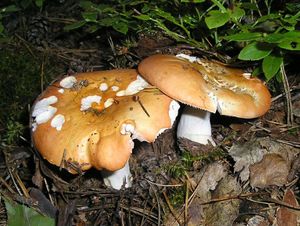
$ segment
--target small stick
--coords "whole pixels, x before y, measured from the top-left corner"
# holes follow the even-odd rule
[[[64,163],[66,155],[66,149],[64,149],[64,150],[61,162],[59,168],[60,172],[64,166]]]
[[[285,93],[287,104],[287,123],[288,125],[292,125],[294,123],[293,114],[293,109],[292,105],[290,89],[287,76],[285,72],[285,69],[283,64],[281,64],[280,69],[283,81],[283,82]]]
[[[138,102],[141,107],[147,116],[150,117],[150,115],[145,108],[139,98],[139,96],[133,96],[133,101]]]

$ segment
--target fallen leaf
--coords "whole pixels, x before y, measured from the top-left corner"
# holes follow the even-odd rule
[[[277,225],[280,226],[297,226],[297,216],[296,212],[293,212],[292,210],[285,207],[280,207],[277,212]],[[296,198],[292,190],[288,189],[285,194],[283,198],[283,201],[289,205],[297,207],[298,205],[297,199]]]
[[[195,177],[190,180],[195,182],[194,183],[194,187],[197,187],[196,191],[198,196],[202,202],[205,202],[210,200],[211,199],[211,195],[210,191],[215,189],[219,181],[223,178],[228,174],[227,166],[223,163],[220,161],[209,164],[206,168],[203,168],[202,172],[198,173]]]
[[[289,172],[289,165],[283,157],[278,154],[275,154],[271,153],[273,154],[265,154],[263,158],[260,162],[254,164],[249,167],[250,173],[250,183],[251,187],[265,188],[272,185],[281,186],[282,186],[287,183],[287,180]]]
[[[266,219],[261,216],[257,215],[255,215],[255,216],[249,219],[247,225],[248,226],[268,226],[270,225]]]
[[[268,137],[258,138],[254,140],[249,141],[243,144],[233,145],[229,151],[229,155],[234,159],[235,163],[234,167],[234,171],[239,173],[240,178],[242,182],[248,181],[250,173],[249,166],[261,161],[264,155],[272,153],[280,155],[286,162],[289,169],[292,162],[295,158],[298,153],[299,153],[299,149],[290,146],[285,144],[280,143]]]
[[[212,198],[215,200],[220,199],[220,201],[216,201],[213,203],[208,205],[207,208],[204,208],[205,220],[205,225],[216,226],[229,226],[233,225],[234,220],[238,217],[239,211],[240,201],[239,199],[235,199],[221,200],[229,196],[234,197],[240,194],[242,190],[241,186],[238,182],[237,179],[229,175],[228,175],[220,181],[216,189],[212,193]]]

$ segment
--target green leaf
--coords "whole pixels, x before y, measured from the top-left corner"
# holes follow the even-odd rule
[[[95,7],[97,6],[90,1],[80,1],[79,6],[83,8],[84,9],[89,10],[93,7]]]
[[[88,22],[97,22],[97,18],[98,14],[97,12],[82,12],[82,15],[85,21]]]
[[[246,3],[242,2],[241,5],[241,7],[245,9],[254,11],[258,11],[257,5],[254,3],[244,2]]]
[[[32,208],[27,207],[27,206],[16,203],[13,202],[6,199],[4,199],[5,201],[5,206],[7,211],[8,221],[8,226],[19,226],[24,225],[45,226],[55,226],[55,219],[45,216],[41,214]]]
[[[233,19],[237,21],[242,17],[245,15],[245,11],[242,9],[236,6],[236,8],[235,6],[231,12],[230,18],[231,17]]]
[[[270,43],[274,43],[287,42],[298,42],[300,39],[300,32],[298,31],[289,31],[291,32],[281,33],[276,33],[270,34],[264,37],[263,41]]]
[[[265,15],[261,17],[258,18],[255,24],[255,25],[266,21],[271,20],[271,21],[277,19],[281,17],[282,16],[278,13],[279,14],[271,14]]]
[[[88,26],[87,31],[87,32],[92,33],[97,32],[95,31],[99,30],[100,27],[96,24],[92,24]]]
[[[283,62],[283,57],[277,55],[271,54],[267,56],[263,59],[262,66],[262,68],[266,78],[269,80],[273,78],[279,70],[281,65]]]
[[[128,24],[122,21],[118,21],[118,22],[113,24],[112,27],[117,31],[121,33],[126,35],[128,31]]]
[[[242,49],[238,56],[239,59],[244,60],[258,60],[262,59],[270,54],[273,48],[273,46],[269,44],[265,43],[264,43],[253,42],[249,44]]]
[[[19,8],[15,5],[11,5],[4,7],[0,9],[0,13],[10,13],[15,12],[20,10],[20,8]]]
[[[230,18],[230,16],[228,12],[221,12],[217,10],[211,10],[208,14],[207,18],[206,16],[205,18],[205,22],[208,28],[210,29],[217,28],[222,26],[228,22]]]
[[[117,19],[113,17],[108,17],[110,18],[103,18],[100,20],[98,20],[98,24],[101,26],[108,27],[113,25]]]
[[[65,31],[68,31],[76,29],[81,27],[86,24],[86,21],[82,20],[84,21],[79,21],[69,25],[66,25],[64,28]]]
[[[37,7],[42,8],[44,1],[45,0],[35,0],[35,3]]]
[[[0,33],[3,33],[4,31],[4,27],[1,21],[0,22]]]
[[[300,39],[296,40],[298,41],[284,41],[279,43],[278,46],[283,49],[295,51],[299,51],[300,49]]]
[[[186,3],[202,3],[206,1],[204,0],[182,0],[179,2]]]
[[[151,17],[147,15],[143,14],[136,16],[134,16],[134,17],[140,20],[142,20],[146,21],[151,20]]]
[[[172,14],[168,12],[162,10],[158,8],[154,11],[158,14],[157,15],[175,24],[178,24],[178,22]]]
[[[251,41],[260,39],[263,36],[262,33],[254,32],[255,33],[245,32],[243,33],[241,33],[230,35],[223,37],[225,40],[232,41]]]

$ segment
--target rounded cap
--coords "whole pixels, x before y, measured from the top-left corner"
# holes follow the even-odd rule
[[[234,116],[242,118],[254,118],[263,115],[270,108],[271,96],[266,86],[258,78],[250,78],[249,73],[245,73],[239,69],[235,69],[221,63],[187,56],[182,54],[177,57],[170,55],[159,55],[151,56],[145,59],[139,64],[138,69],[139,73],[151,84],[157,87],[168,96],[185,104],[212,112],[218,111],[223,115]]]
[[[52,84],[39,96],[32,109],[32,136],[34,144],[43,157],[53,164],[64,167],[74,174],[80,170],[86,170],[92,167],[114,171],[123,168],[130,156],[133,146],[132,138],[153,142],[161,131],[171,127],[177,112],[178,108],[174,100],[163,94],[156,88],[152,87],[139,76],[136,70],[126,69],[128,70],[115,70],[98,72],[82,73],[75,76],[69,76]]]

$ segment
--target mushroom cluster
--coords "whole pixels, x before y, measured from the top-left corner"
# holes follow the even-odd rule
[[[179,104],[175,101],[147,83],[134,69],[126,69],[84,73],[66,77],[51,84],[38,98],[32,107],[31,120],[33,143],[42,156],[51,163],[64,168],[72,173],[76,173],[87,170],[92,167],[101,170],[105,184],[119,190],[123,184],[129,188],[132,180],[128,163],[134,144],[132,140],[137,139],[141,141],[153,142],[160,133],[171,127],[177,115]]]
[[[214,143],[211,136],[210,113],[218,110],[219,114],[244,118],[254,118],[263,115],[270,108],[271,96],[265,85],[258,78],[250,78],[250,74],[239,69],[235,69],[221,63],[189,56],[182,54],[176,56],[159,54],[148,57],[140,62],[138,70],[130,69],[83,73],[66,77],[51,84],[38,98],[33,106],[31,116],[32,136],[34,145],[44,158],[53,164],[64,168],[72,173],[76,173],[87,170],[92,167],[101,170],[104,181],[106,185],[119,190],[123,185],[130,188],[132,179],[128,162],[134,145],[133,140],[137,139],[141,141],[154,142],[157,136],[165,130],[172,127],[178,112],[179,106],[178,101],[186,105],[178,124],[176,135],[202,144]]]

